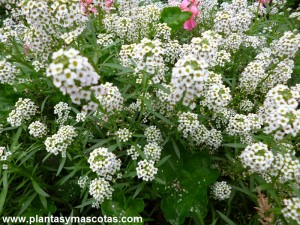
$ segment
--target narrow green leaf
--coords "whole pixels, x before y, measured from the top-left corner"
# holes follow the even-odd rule
[[[146,183],[147,182],[143,182],[139,184],[132,198],[135,199],[137,196],[143,189]]]
[[[0,194],[0,214],[2,213],[3,207],[5,203],[6,197],[8,191],[8,187],[7,174],[8,173],[6,169],[3,173],[2,182],[3,180],[3,188]]]
[[[56,176],[58,176],[62,170],[64,166],[66,161],[66,157],[63,157],[59,166],[58,170],[56,174]]]
[[[159,167],[165,163],[171,156],[172,155],[168,155],[164,157],[156,164],[156,167]]]
[[[43,112],[45,105],[45,104],[47,100],[50,96],[50,95],[46,97],[42,103],[41,108],[41,112]]]
[[[44,208],[47,209],[47,200],[44,196],[40,195],[39,196],[40,200]]]
[[[119,64],[115,63],[104,63],[100,65],[102,66],[109,67],[115,69],[121,70],[122,71],[133,72],[135,71],[131,68],[125,67]]]
[[[19,211],[18,216],[22,215],[24,211],[28,208],[31,203],[37,195],[36,191],[35,193],[32,194],[26,201],[22,206],[21,210]]]
[[[172,144],[175,152],[178,158],[180,159],[180,151],[175,141],[172,139]]]
[[[159,183],[159,184],[166,185],[166,181],[163,180],[157,177],[155,177],[155,181]]]
[[[163,121],[167,124],[169,125],[173,125],[173,123],[168,119],[159,113],[158,113],[154,111],[150,111],[150,113],[154,115]]]
[[[87,149],[86,151],[89,152],[93,150],[102,146],[107,143],[113,139],[113,137],[111,137],[109,138],[100,140],[94,145]]]
[[[16,146],[18,143],[18,141],[22,132],[22,127],[19,127],[18,130],[14,136],[12,140],[11,149],[10,147],[11,151],[14,151]]]
[[[38,185],[39,184],[34,181],[32,181],[33,188],[34,188],[37,193],[45,197],[49,197],[49,195]]]
[[[88,201],[86,201],[80,205],[75,207],[76,208],[82,208],[88,205],[91,205],[95,200],[92,198],[88,199],[86,200]]]
[[[238,143],[227,143],[223,145],[225,146],[235,148],[245,148],[248,146],[246,144]]]
[[[228,225],[237,225],[225,215],[219,211],[217,209],[217,212],[224,221],[228,223]]]
[[[249,196],[249,197],[256,198],[255,195],[252,194],[248,189],[244,189],[236,186],[231,185],[232,188],[245,194]]]
[[[137,173],[136,171],[131,171],[133,172],[127,172],[123,174],[122,178],[133,177],[134,177],[138,174]]]

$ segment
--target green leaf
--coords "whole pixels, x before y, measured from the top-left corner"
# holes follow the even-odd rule
[[[235,148],[245,148],[248,146],[246,144],[238,143],[226,143],[228,144],[224,144],[224,146]]]
[[[47,209],[47,200],[44,196],[40,195],[39,196],[40,200],[44,208]]]
[[[156,167],[160,167],[162,165],[171,157],[173,156],[170,155],[168,155],[164,157],[156,164]]]
[[[0,214],[2,213],[3,207],[5,203],[6,197],[8,191],[8,187],[7,174],[9,172],[5,171],[4,170],[2,180],[3,184],[3,188],[0,195]]]
[[[41,195],[45,197],[49,197],[49,195],[38,185],[39,184],[34,181],[32,181],[33,187],[36,192]]]
[[[63,157],[60,164],[56,174],[56,176],[58,176],[62,170],[64,166],[66,161],[66,157]]]
[[[102,213],[107,216],[114,216],[122,214],[122,216],[130,217],[134,217],[141,216],[138,214],[143,211],[145,206],[143,200],[141,199],[133,199],[132,197],[126,198],[122,190],[120,189],[115,189],[114,194],[113,192],[112,200],[106,200],[101,204]],[[140,223],[135,222],[134,224],[143,224],[142,222]],[[124,223],[125,225],[129,225],[131,223]],[[114,224],[120,224],[118,223],[111,223]]]
[[[166,183],[165,181],[157,177],[155,177],[155,181],[163,185],[167,184]]]
[[[14,136],[12,140],[11,149],[10,147],[11,151],[14,151],[18,143],[18,141],[21,135],[22,131],[22,127],[19,127],[18,130]]]
[[[22,207],[18,214],[18,216],[22,215],[25,210],[31,205],[31,203],[37,195],[37,193],[33,193],[30,197],[28,197],[24,203],[23,202]]]
[[[75,181],[75,179],[73,180],[69,180],[62,185],[58,186],[57,190],[55,192],[57,197],[58,195],[62,201],[67,203],[72,201],[80,197],[81,189],[77,183],[77,178]]]
[[[216,169],[212,169],[209,156],[208,154],[200,153],[189,155],[187,155],[187,151],[183,152],[180,159],[174,155],[175,154],[172,148],[167,148],[167,154],[173,154],[171,158],[161,166],[157,177],[161,178],[166,181],[165,185],[157,183],[153,184],[163,197],[161,204],[161,208],[167,221],[174,224],[175,220],[179,224],[183,224],[187,217],[193,217],[197,216],[199,220],[201,222],[200,218],[206,218],[208,198],[207,193],[208,186],[216,181],[220,173]],[[193,213],[190,209],[194,209]],[[198,208],[198,212],[194,211]]]
[[[94,145],[87,149],[85,150],[88,152],[92,151],[93,150],[102,146],[112,140],[114,138],[110,137],[112,138],[103,139],[99,139],[99,141]]]
[[[217,212],[224,221],[228,223],[228,225],[237,225],[225,215],[219,211],[217,209]]]
[[[45,104],[47,100],[50,96],[50,95],[46,97],[42,103],[41,108],[41,112],[43,112],[45,105]]]
[[[167,124],[169,125],[173,125],[173,123],[168,119],[161,114],[154,111],[150,111],[150,113],[154,115],[163,121]]]
[[[91,198],[89,199],[88,199],[83,203],[82,204],[75,207],[76,208],[82,208],[86,206],[90,205],[96,200],[92,198]]]
[[[178,158],[180,159],[180,151],[175,141],[172,139],[172,144],[175,152]]]
[[[139,184],[133,196],[133,199],[142,191],[146,183],[147,182],[143,182]]]
[[[163,9],[160,16],[161,16],[161,20],[163,23],[167,23],[168,26],[174,30],[176,30],[183,26],[184,22],[188,20],[192,15],[192,13],[190,12],[182,12],[180,8],[178,7],[167,7]]]

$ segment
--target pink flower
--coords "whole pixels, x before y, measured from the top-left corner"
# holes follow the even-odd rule
[[[114,1],[112,0],[105,0],[106,7],[109,8],[113,5]]]
[[[259,2],[265,4],[266,3],[270,3],[270,0],[258,0]]]
[[[197,4],[196,1],[197,0],[183,0],[180,6],[180,8],[183,12],[184,11],[192,12],[192,14],[189,20],[186,21],[183,26],[184,29],[189,31],[195,28],[197,24],[196,25],[195,17],[197,17],[199,12],[197,6],[199,5],[199,1]]]
[[[87,16],[88,15],[92,12],[93,13],[97,13],[97,11],[96,7],[94,7],[90,8],[90,6],[92,2],[92,0],[80,0],[80,3],[79,3],[81,7],[82,12]]]

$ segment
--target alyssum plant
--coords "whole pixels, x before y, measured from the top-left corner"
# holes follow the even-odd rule
[[[12,1],[0,0],[0,5],[5,13],[0,30],[0,130],[1,134],[0,145],[0,215],[5,216],[45,216],[49,215],[78,216],[142,216],[145,223],[154,221],[158,224],[277,224],[300,224],[300,168],[299,159],[300,103],[299,10],[287,9],[285,0],[262,0],[256,1],[236,0],[220,3],[216,0],[175,0],[166,2],[125,0],[56,0],[16,0]]]

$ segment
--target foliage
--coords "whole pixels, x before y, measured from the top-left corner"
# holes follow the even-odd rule
[[[200,0],[190,5],[190,12],[182,11],[179,4],[191,4],[186,1],[143,1],[121,0],[112,2],[103,0],[85,1],[18,1],[0,0],[0,212],[0,216],[51,216],[142,217],[143,221],[135,224],[216,224],[220,225],[299,224],[299,199],[300,81],[300,37],[299,8],[295,5],[297,1],[248,1],[244,0],[222,1]],[[183,25],[196,10],[191,7],[197,7],[196,28],[190,31],[184,30]],[[111,223],[120,224],[119,220]]]

